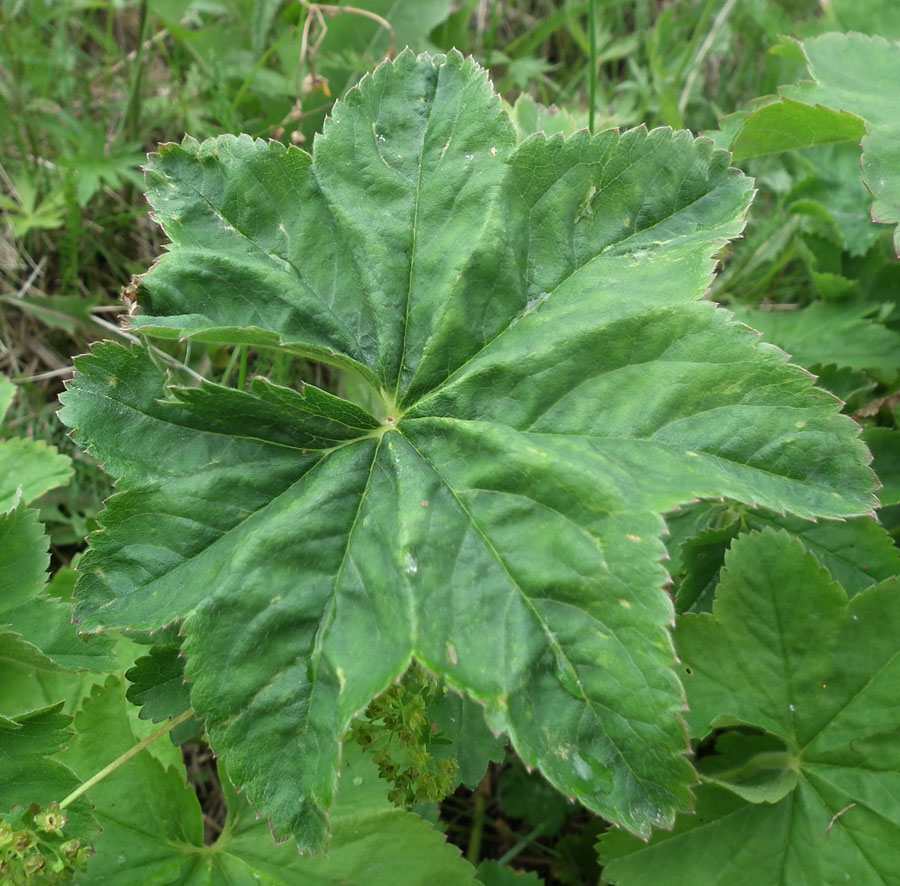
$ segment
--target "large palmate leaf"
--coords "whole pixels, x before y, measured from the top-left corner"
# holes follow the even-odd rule
[[[780,90],[781,101],[769,101],[747,117],[731,143],[737,160],[797,148],[860,139],[865,124],[866,135],[862,140],[863,179],[875,197],[871,216],[878,222],[900,224],[900,101],[895,85],[900,79],[900,44],[882,38],[851,34],[828,34],[798,44],[813,79]],[[900,229],[896,229],[893,241],[900,254]]]
[[[709,771],[717,785],[699,789],[696,815],[680,818],[673,834],[658,834],[647,844],[616,833],[600,840],[605,878],[619,886],[659,885],[692,882],[707,884],[788,884],[897,883],[900,858],[900,710],[895,697],[900,665],[900,584],[895,577],[850,599],[795,538],[769,529],[741,537],[730,551],[712,615],[680,617],[675,642],[684,663],[692,732],[703,737],[714,725],[742,722],[768,731],[770,735],[727,733],[722,762],[713,757],[700,761],[701,776]]]
[[[78,614],[86,626],[155,627],[182,617],[193,705],[234,780],[271,819],[275,834],[321,846],[345,732],[352,717],[416,659],[483,705],[488,721],[559,789],[643,835],[690,802],[679,687],[668,630],[674,611],[664,592],[662,513],[694,497],[723,495],[805,515],[847,516],[869,511],[872,480],[855,426],[803,371],[703,299],[717,248],[740,232],[751,186],[710,143],[667,130],[525,139],[520,145],[482,70],[459,55],[417,58],[406,52],[365,79],[335,111],[312,154],[243,137],[164,147],[149,169],[150,200],[172,244],[138,288],[135,326],[152,335],[274,347],[351,369],[372,386],[377,415],[308,385],[296,391],[257,378],[247,392],[207,384],[164,391],[167,379],[145,351],[106,344],[81,359],[62,417],[120,481],[81,565]]]

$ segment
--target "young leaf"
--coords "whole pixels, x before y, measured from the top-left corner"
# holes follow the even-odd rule
[[[456,760],[458,767],[456,782],[474,791],[482,780],[490,762],[502,762],[505,756],[505,742],[491,734],[485,723],[482,709],[470,699],[449,691],[444,688],[428,706],[428,716],[436,729],[449,743],[446,754]]]
[[[377,417],[307,386],[301,394],[261,382],[245,393],[209,384],[160,398],[166,379],[144,350],[103,344],[81,360],[62,417],[120,481],[81,565],[79,617],[88,625],[151,628],[183,617],[192,702],[235,781],[271,820],[275,834],[316,848],[324,842],[343,736],[352,717],[416,660],[485,706],[487,720],[559,789],[640,834],[669,823],[689,799],[679,685],[673,671],[659,514],[695,497],[723,495],[807,515],[849,516],[870,510],[872,479],[855,426],[805,373],[703,299],[716,249],[740,231],[751,185],[709,142],[666,130],[527,139],[520,145],[482,70],[459,55],[415,57],[407,52],[363,81],[335,111],[311,155],[244,137],[166,147],[149,168],[150,200],[173,243],[138,288],[136,327],[159,336],[277,347],[358,371],[382,402]]]
[[[741,529],[784,529],[798,540],[851,596],[882,581],[900,573],[900,551],[884,527],[869,517],[838,521],[812,522],[767,510],[701,503],[669,517],[668,523],[673,531],[669,538],[670,569],[675,581],[676,608],[680,611],[707,611],[711,606],[713,593],[727,549]]]
[[[647,845],[614,833],[600,841],[605,878],[619,886],[692,882],[716,884],[887,883],[900,871],[900,709],[895,700],[900,670],[900,584],[896,577],[851,598],[820,569],[813,557],[785,533],[768,530],[739,538],[729,555],[712,615],[680,617],[675,641],[683,662],[693,733],[702,737],[716,722],[739,721],[765,729],[782,740],[796,786],[778,802],[749,802],[710,786],[700,788],[696,815],[680,819],[673,834],[658,835]],[[726,857],[717,847],[729,846],[734,854]]]
[[[130,685],[126,693],[127,699],[133,704],[141,706],[140,718],[157,722],[177,716],[191,707],[190,696],[190,686],[184,675],[184,659],[180,654],[180,645],[163,645],[150,647],[149,654],[136,659],[134,666],[124,674]],[[172,740],[177,746],[203,732],[202,724],[195,718],[191,718],[178,726],[170,734]]]

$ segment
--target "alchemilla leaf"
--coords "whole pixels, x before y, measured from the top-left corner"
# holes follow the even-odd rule
[[[857,427],[805,373],[704,299],[717,249],[740,233],[752,186],[710,142],[667,130],[524,139],[521,145],[482,69],[460,55],[416,57],[408,51],[364,79],[335,110],[311,153],[242,136],[164,146],[149,168],[150,201],[172,244],[137,288],[136,326],[148,334],[280,348],[355,371],[373,387],[374,414],[309,386],[294,390],[257,380],[247,392],[210,385],[165,390],[168,380],[144,350],[103,344],[81,360],[62,417],[119,481],[81,565],[78,614],[85,626],[153,628],[183,618],[192,704],[230,773],[281,836],[313,848],[324,844],[344,736],[351,719],[415,660],[484,706],[487,721],[560,790],[638,834],[667,824],[691,802],[681,693],[668,629],[674,614],[663,586],[662,512],[697,497],[725,496],[803,515],[848,516],[869,511],[873,482]]]
[[[747,724],[767,732],[757,737],[725,732],[724,762],[733,764],[737,742],[745,746],[742,771],[732,764],[726,778],[713,771],[715,784],[699,788],[696,815],[680,817],[672,834],[656,834],[649,845],[619,833],[602,837],[600,847],[605,879],[620,886],[685,883],[791,886],[795,884],[896,883],[900,862],[900,709],[895,698],[900,669],[900,584],[894,577],[849,598],[800,542],[784,532],[770,529],[741,536],[730,550],[712,614],[680,616],[675,641],[683,661],[692,732],[700,738],[724,722]]]
[[[808,65],[810,79],[780,90],[781,101],[771,101],[748,116],[731,144],[737,158],[752,157],[797,148],[843,141],[855,143],[866,129],[862,142],[862,178],[875,198],[871,214],[875,221],[891,224],[900,224],[900,113],[900,106],[894,86],[900,77],[900,44],[875,36],[830,33],[800,43],[799,47]],[[894,231],[894,248],[900,253],[900,231],[900,227]]]

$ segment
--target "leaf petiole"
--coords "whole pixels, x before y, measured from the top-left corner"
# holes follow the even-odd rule
[[[101,781],[159,739],[163,737],[194,714],[193,709],[189,708],[164,726],[134,746],[82,784],[59,803],[60,811],[64,809]]]

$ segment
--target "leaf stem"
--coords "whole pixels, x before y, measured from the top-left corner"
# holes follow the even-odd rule
[[[190,708],[130,749],[82,784],[59,803],[59,809],[64,809],[101,781],[111,774],[146,748],[167,734],[195,714]]]
[[[466,857],[470,863],[477,866],[480,859],[487,804],[486,796],[483,788],[486,782],[482,782],[475,794],[475,806]]]

